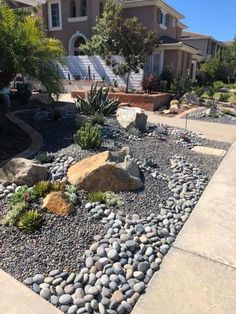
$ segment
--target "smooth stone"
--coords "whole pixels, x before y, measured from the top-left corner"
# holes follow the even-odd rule
[[[59,299],[59,303],[63,305],[67,305],[71,303],[73,303],[73,299],[72,299],[71,295],[67,294],[64,294],[60,296]]]
[[[60,296],[64,294],[64,290],[59,284],[58,287],[57,285],[55,289],[57,294],[59,296]]]
[[[68,314],[75,314],[77,312],[78,308],[78,306],[74,304],[74,305],[71,306],[68,310]]]
[[[50,289],[46,288],[43,288],[40,292],[40,296],[47,300],[49,300],[51,296],[51,294]]]
[[[133,288],[134,292],[139,292],[139,293],[143,292],[145,288],[145,284],[143,282],[139,282],[139,283],[134,284]]]
[[[54,305],[58,305],[59,303],[59,298],[57,296],[53,295],[52,295],[50,299],[50,302]]]
[[[134,271],[133,276],[135,278],[139,280],[142,280],[144,277],[144,273],[140,271]]]
[[[33,277],[29,277],[27,278],[22,282],[27,285],[32,285],[34,282]]]
[[[44,281],[44,276],[41,274],[36,274],[33,278],[33,282],[39,284],[43,283]]]
[[[99,289],[98,288],[94,286],[93,288],[93,286],[88,289],[88,294],[97,295],[99,293]]]
[[[117,260],[119,256],[117,250],[113,249],[112,249],[108,251],[107,256],[108,258],[116,261]]]
[[[149,268],[149,263],[147,262],[142,262],[138,264],[138,270],[145,274]]]

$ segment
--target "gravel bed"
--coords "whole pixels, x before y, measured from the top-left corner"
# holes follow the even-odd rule
[[[225,114],[223,116],[217,117],[211,117],[207,115],[204,114],[204,112],[200,113],[193,113],[188,115],[188,118],[192,120],[199,120],[209,122],[219,123],[223,124],[227,124],[236,125],[236,117],[235,117]]]
[[[76,128],[72,114],[58,121],[32,120],[35,113],[31,112],[23,113],[19,116],[41,133],[45,140],[44,151],[55,152],[55,161],[48,165],[52,179],[62,180],[69,165],[85,157],[106,149],[115,150],[128,145],[133,157],[139,166],[145,183],[143,191],[119,193],[124,202],[123,206],[119,209],[98,204],[87,204],[85,191],[78,191],[80,202],[74,214],[66,218],[57,217],[51,214],[46,214],[46,219],[41,230],[31,235],[24,235],[14,227],[4,227],[0,225],[0,267],[28,285],[36,292],[66,313],[129,313],[155,271],[158,270],[164,256],[193,209],[208,182],[221,162],[222,158],[198,154],[188,149],[196,145],[208,146],[228,150],[229,144],[203,139],[191,132],[185,132],[180,129],[167,128],[161,125],[149,126],[149,133],[142,137],[130,136],[120,127],[114,119],[107,119],[102,131],[104,142],[98,151],[83,151],[73,143],[73,134]],[[6,199],[0,201],[0,217],[7,211]],[[145,160],[152,160],[155,167],[149,165]]]

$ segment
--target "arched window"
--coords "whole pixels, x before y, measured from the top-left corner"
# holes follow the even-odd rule
[[[70,17],[74,18],[75,16],[76,18],[76,2],[77,1],[73,0],[70,2]]]
[[[80,50],[80,46],[84,44],[86,44],[86,42],[84,38],[85,37],[80,36],[75,40],[74,47],[74,53],[75,57],[77,55],[83,55],[83,54]]]
[[[101,18],[104,10],[104,6],[103,2],[100,2],[99,7],[99,15]]]
[[[81,6],[80,11],[80,15],[83,16],[87,16],[87,0],[81,0],[80,4]]]

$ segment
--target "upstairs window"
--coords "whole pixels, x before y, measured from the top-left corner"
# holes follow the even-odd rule
[[[77,1],[73,0],[70,2],[70,17],[74,18],[75,16],[76,18],[76,2]]]
[[[83,16],[87,16],[87,0],[81,0],[81,6],[80,15]]]
[[[48,0],[48,18],[49,30],[61,30],[62,25],[61,18],[61,1],[59,0]]]
[[[60,16],[59,3],[52,3],[51,6],[51,24],[53,28],[60,27]]]
[[[165,29],[167,28],[167,15],[164,11],[160,10],[158,12],[158,22],[161,27]]]

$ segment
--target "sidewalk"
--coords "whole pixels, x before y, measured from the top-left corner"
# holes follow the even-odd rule
[[[146,294],[141,297],[131,314],[236,314],[236,278],[236,143],[235,141],[207,187],[196,207],[177,238],[172,248],[165,258],[161,267],[160,271],[155,274],[148,287]]]
[[[0,269],[0,313],[3,314],[58,314],[62,313],[62,312],[38,295],[21,283]]]
[[[199,134],[201,134],[208,139],[213,140],[225,142],[232,143],[236,140],[236,125],[223,124],[217,123],[208,122],[196,120],[192,120],[188,119],[187,129]],[[185,128],[185,119],[165,117],[152,112],[145,112],[148,116],[148,121],[151,123],[160,123],[169,125],[174,127]]]

